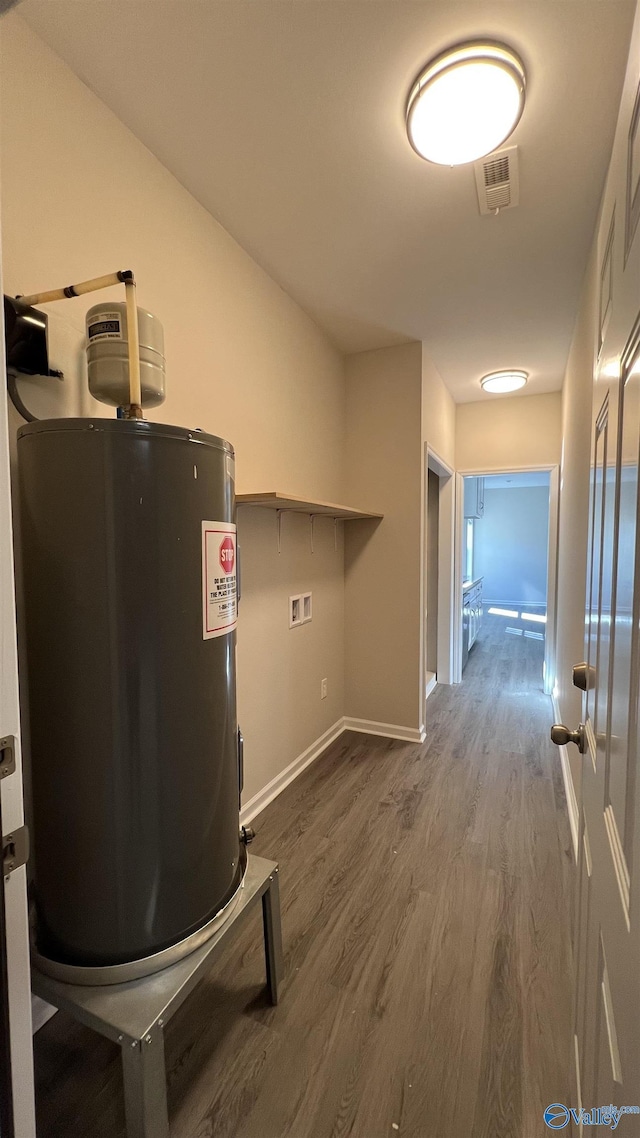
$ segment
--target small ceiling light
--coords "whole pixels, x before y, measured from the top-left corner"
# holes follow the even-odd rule
[[[502,394],[508,393],[522,388],[526,384],[528,377],[528,373],[516,370],[510,370],[491,373],[482,378],[480,382],[483,390],[491,393]]]
[[[418,77],[409,94],[406,115],[406,126],[410,143],[420,156],[434,163],[453,166],[475,161],[499,147],[512,133],[522,114],[525,97],[525,72],[522,62],[512,50],[502,45],[479,41],[453,47],[429,63]]]

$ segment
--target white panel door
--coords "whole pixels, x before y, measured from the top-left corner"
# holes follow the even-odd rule
[[[597,240],[600,295],[595,315],[589,557],[585,619],[586,669],[584,673],[582,786],[575,953],[574,1043],[576,1079],[575,1107],[589,1111],[607,1106],[640,1108],[640,411],[640,225],[636,224],[640,194],[640,168],[634,174],[634,133],[640,125],[640,6],[636,16],[611,162],[604,194]],[[621,1117],[615,1133],[640,1135],[640,1115]],[[590,1134],[597,1120],[574,1121],[575,1135]],[[600,1129],[611,1132],[611,1123],[600,1119]]]
[[[4,321],[0,325],[0,737],[14,736],[16,740],[16,771],[0,783],[3,831],[5,835],[23,825],[23,802],[19,712],[14,581],[5,365]],[[16,1138],[35,1138],[31,1010],[26,887],[26,871],[24,867],[14,871],[4,883],[7,950],[7,989],[2,994],[8,1001],[10,1078],[13,1094],[14,1129]]]
[[[576,962],[575,1039],[579,1107],[589,1110],[607,1105],[625,1106],[640,1104],[640,927],[638,909],[638,801],[635,784],[639,757],[638,743],[640,551],[638,456],[640,452],[640,324],[624,352],[621,380],[609,383],[595,422],[591,476],[590,558],[586,620],[589,687],[585,697],[585,731]]]

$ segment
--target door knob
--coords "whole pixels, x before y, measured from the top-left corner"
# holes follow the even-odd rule
[[[572,679],[573,685],[580,690],[584,692],[591,690],[595,687],[595,668],[585,662],[573,666]]]
[[[576,730],[572,731],[561,724],[554,724],[551,729],[550,736],[553,743],[559,746],[567,745],[569,743],[574,743],[582,755],[586,750],[586,737],[584,724],[580,724]]]

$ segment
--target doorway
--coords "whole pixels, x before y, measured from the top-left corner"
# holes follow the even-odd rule
[[[434,470],[427,468],[427,558],[426,581],[426,692],[427,696],[437,681],[438,625],[439,549],[439,508],[440,478]]]
[[[425,703],[437,684],[450,684],[454,682],[455,654],[454,550],[455,538],[455,497],[456,479],[454,470],[433,451],[430,446],[425,446],[424,480],[423,571],[423,628],[421,657],[422,691],[422,722],[426,722]]]
[[[456,607],[458,655],[456,678],[460,682],[469,661],[483,654],[479,644],[494,653],[511,641],[520,640],[530,665],[528,672],[532,683],[549,695],[553,690],[555,671],[555,585],[557,526],[557,468],[535,469],[463,474],[458,480],[458,551],[456,575],[457,597]]]

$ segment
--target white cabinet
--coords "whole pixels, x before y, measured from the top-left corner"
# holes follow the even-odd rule
[[[483,611],[483,579],[481,578],[463,589],[463,669],[466,664],[469,651],[475,642],[479,633],[482,621]]]
[[[481,518],[484,514],[484,487],[485,479],[482,477],[465,477],[464,482],[464,518]]]
[[[469,649],[473,646],[480,630],[483,612],[482,601],[482,579],[470,591],[468,599],[469,613]]]

